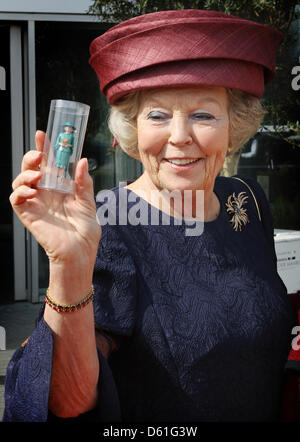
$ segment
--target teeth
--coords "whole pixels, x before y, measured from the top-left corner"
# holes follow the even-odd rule
[[[173,164],[178,165],[185,165],[193,163],[199,160],[197,159],[194,160],[190,159],[169,159],[168,161]]]

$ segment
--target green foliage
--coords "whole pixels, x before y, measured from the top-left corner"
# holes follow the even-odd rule
[[[285,33],[287,32],[293,16],[295,7],[297,0],[183,0],[179,1],[175,0],[94,0],[93,4],[90,8],[90,12],[99,15],[102,20],[112,23],[117,23],[135,16],[147,13],[164,10],[181,9],[199,9],[214,10],[243,17],[249,19],[253,19],[259,22],[273,26]]]

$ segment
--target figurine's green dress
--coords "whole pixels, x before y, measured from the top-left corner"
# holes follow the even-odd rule
[[[55,165],[57,167],[62,168],[66,170],[68,167],[70,156],[72,155],[74,146],[75,137],[73,133],[69,133],[69,134],[64,132],[59,134],[55,147],[56,158]],[[70,145],[73,147],[64,147],[68,145]]]

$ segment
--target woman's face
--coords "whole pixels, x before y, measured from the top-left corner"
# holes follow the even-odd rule
[[[156,188],[172,191],[176,189],[181,190],[213,189],[215,179],[223,164],[228,146],[229,135],[228,99],[226,89],[221,87],[199,87],[195,88],[169,88],[144,91],[141,95],[141,100],[137,120],[138,147],[141,160],[144,166],[146,173]]]

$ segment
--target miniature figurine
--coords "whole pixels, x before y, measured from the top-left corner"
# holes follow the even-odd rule
[[[48,118],[47,129],[43,150],[44,154],[40,169],[41,178],[37,184],[37,188],[52,190],[67,194],[75,194],[75,176],[77,164],[80,159],[82,151],[89,113],[90,106],[79,102],[60,99],[56,99],[51,101]]]
[[[67,173],[67,168],[68,170],[70,156],[72,155],[74,147],[75,138],[74,131],[77,129],[70,122],[64,123],[64,132],[60,133],[58,136],[55,147],[55,154],[56,158],[55,165],[57,168],[57,177],[63,176],[63,174],[66,179]]]

